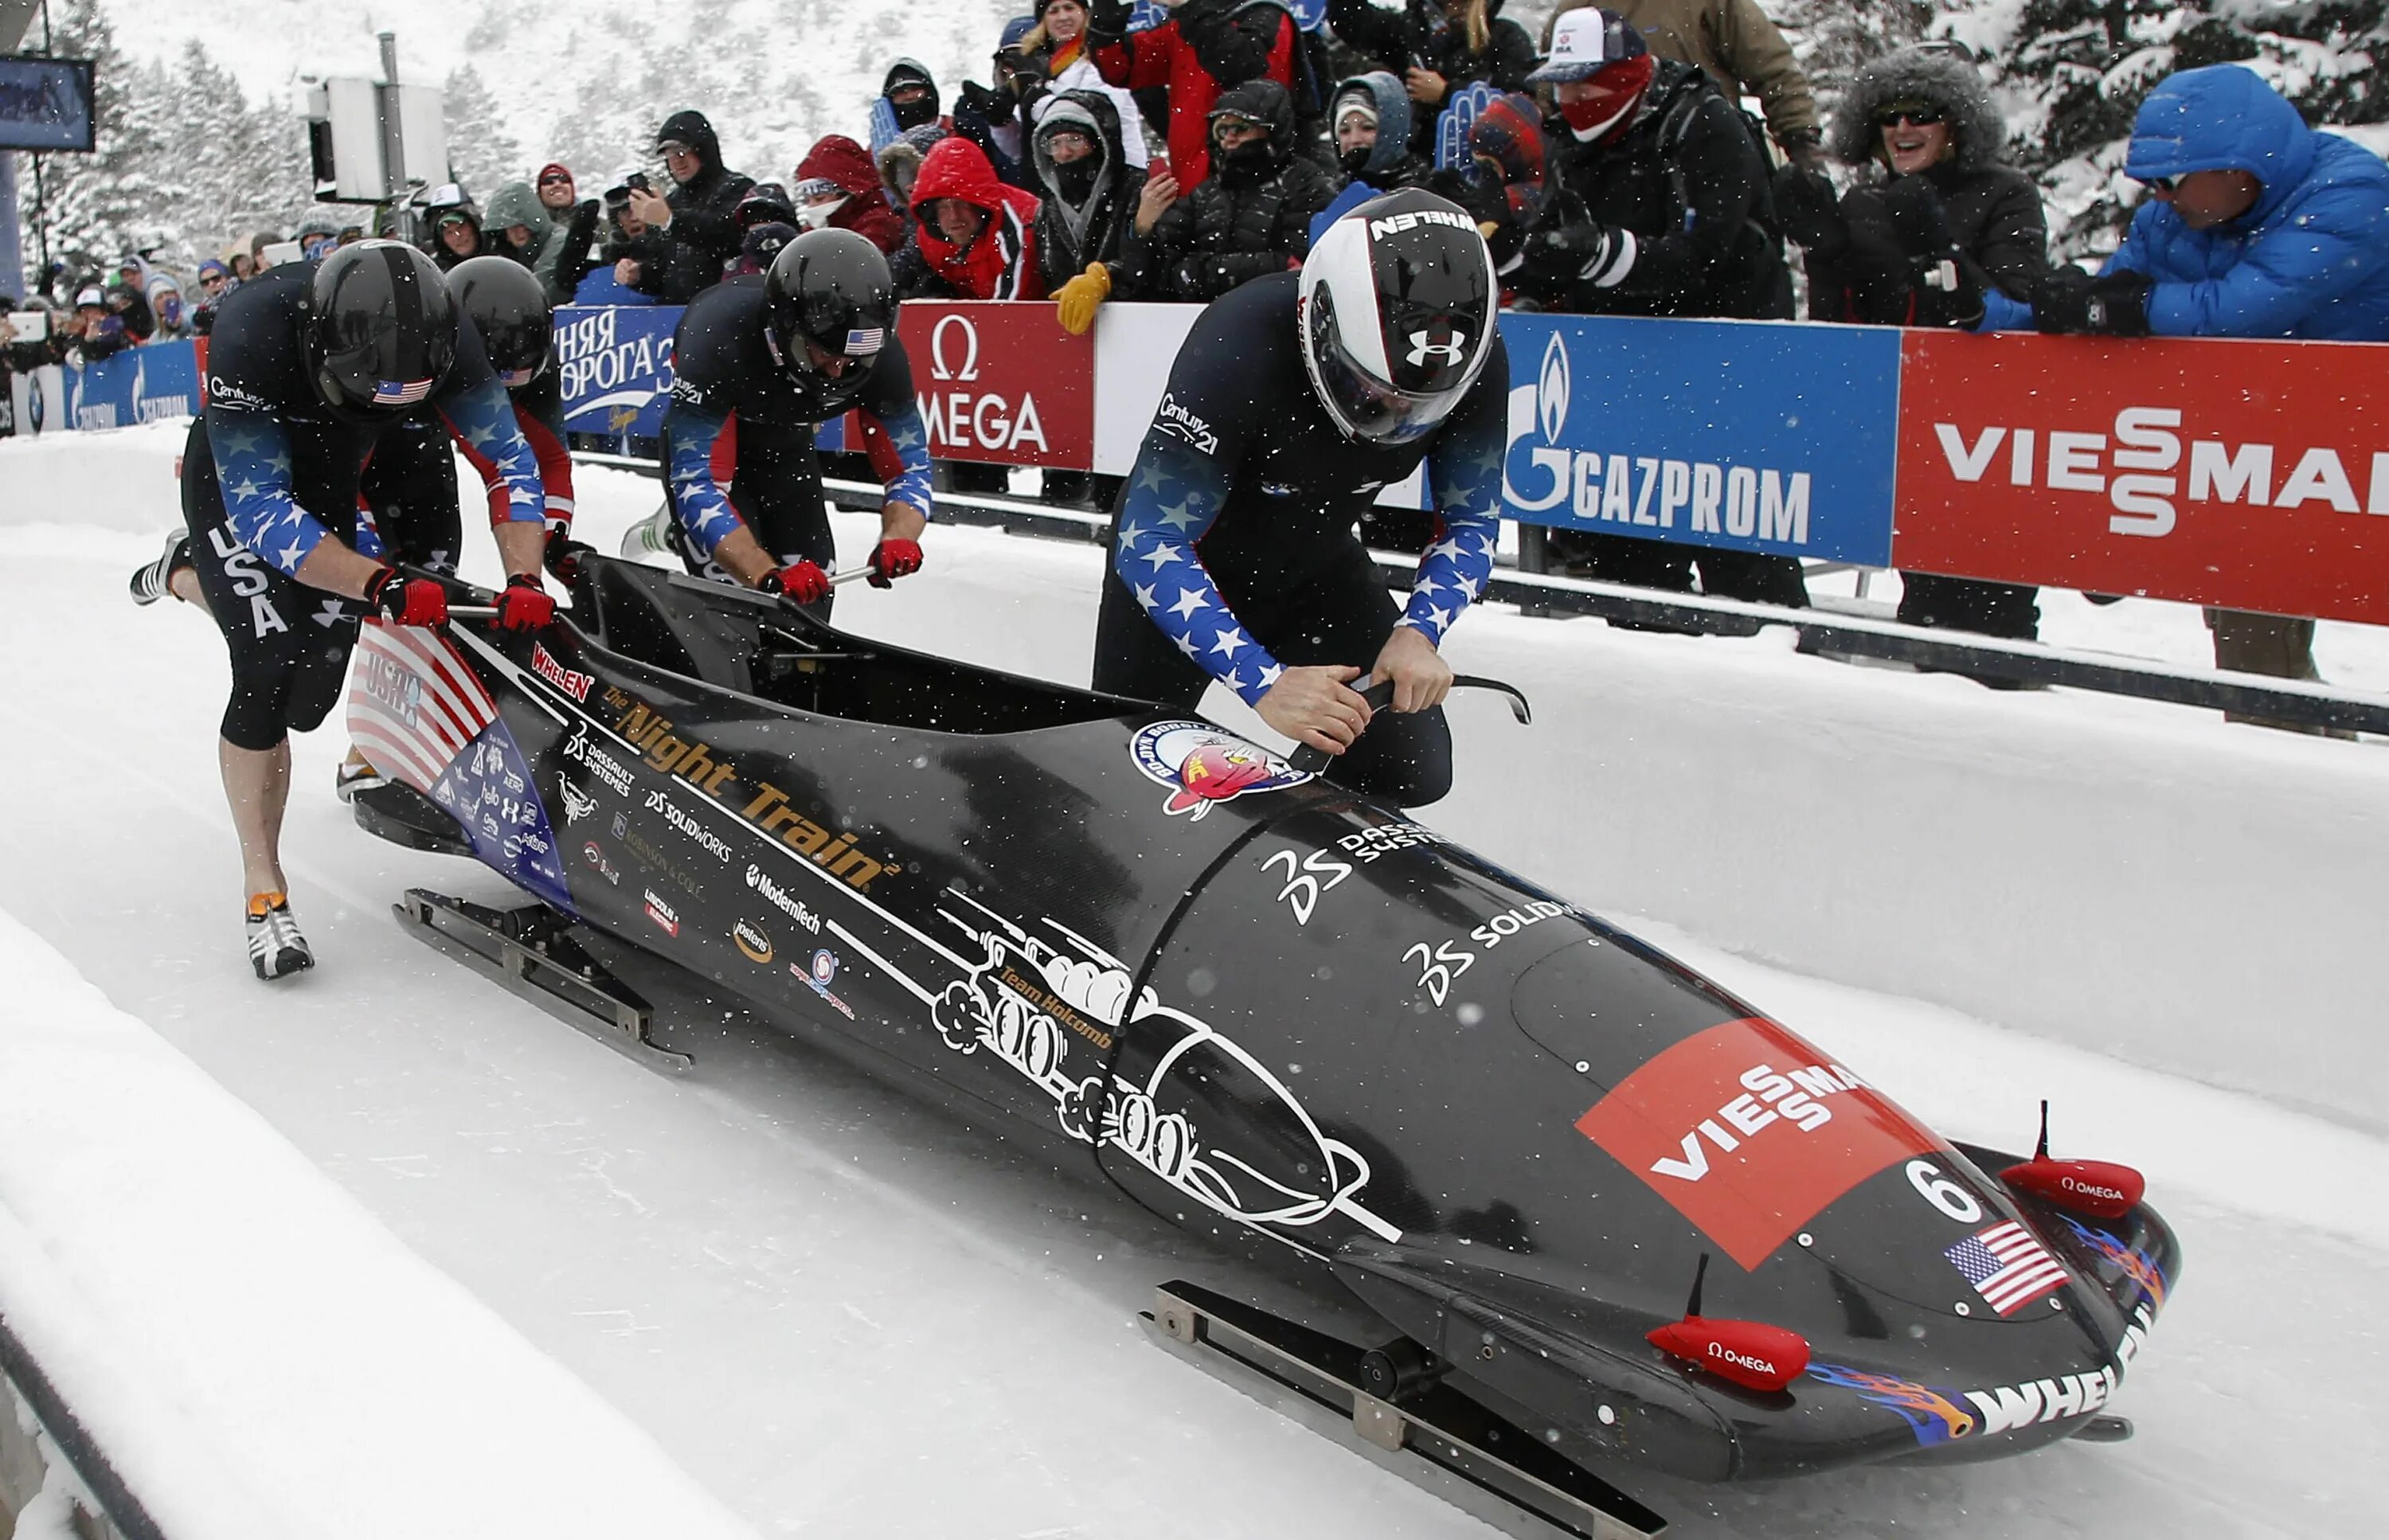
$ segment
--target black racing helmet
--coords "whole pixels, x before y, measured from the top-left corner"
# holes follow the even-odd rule
[[[767,333],[778,362],[790,375],[814,383],[834,401],[855,397],[875,366],[895,324],[896,303],[892,275],[883,254],[868,238],[849,230],[823,229],[805,232],[788,242],[773,261],[765,278]],[[845,368],[834,377],[813,362],[810,348],[846,360]]]
[[[457,319],[456,304],[432,259],[403,242],[377,238],[340,248],[318,261],[312,275],[307,311],[302,323],[302,347],[316,392],[332,410],[347,417],[366,420],[410,412],[440,388],[454,362]]]
[[[1389,444],[1414,440],[1440,424],[1476,385],[1493,346],[1499,294],[1492,257],[1476,222],[1456,205],[1424,190],[1407,188],[1374,198],[1342,215],[1315,242],[1300,272],[1298,322],[1303,360],[1322,405],[1346,438]]]
[[[476,329],[491,364],[506,388],[515,390],[535,379],[550,363],[553,331],[552,312],[539,281],[530,271],[511,258],[495,254],[473,258],[457,264],[447,275],[447,284],[458,308]]]

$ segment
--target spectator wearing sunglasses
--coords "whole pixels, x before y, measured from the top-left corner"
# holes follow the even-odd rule
[[[538,169],[534,181],[539,203],[545,211],[551,227],[560,232],[569,225],[579,207],[575,180],[569,169],[558,162],[550,162]]]
[[[2039,192],[2028,178],[2001,160],[2005,128],[1980,74],[1954,46],[1928,45],[1894,52],[1865,65],[1837,107],[1826,141],[1832,156],[1863,171],[1858,185],[1837,201],[1823,174],[1794,170],[1777,181],[1778,206],[1790,235],[1805,249],[1812,319],[1910,326],[1971,326],[1981,318],[1986,287],[2021,299],[2048,274],[2047,227]],[[2018,640],[2038,636],[2037,588],[1923,574],[1904,574],[1898,618],[1907,624],[1950,627]]]
[[[2123,171],[2148,191],[2120,247],[2097,275],[2063,267],[2033,289],[2028,305],[1990,294],[1983,327],[2131,337],[2150,336],[2389,341],[2389,163],[2352,140],[2309,130],[2293,107],[2252,70],[2227,63],[2181,71],[2160,83],[2138,109]],[[2209,609],[2218,668],[2314,680],[2311,619]]]

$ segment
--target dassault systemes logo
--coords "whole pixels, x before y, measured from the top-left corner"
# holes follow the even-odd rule
[[[1535,513],[1559,506],[1569,498],[1572,452],[1559,444],[1570,405],[1571,368],[1563,337],[1555,331],[1549,339],[1534,384],[1514,388],[1509,400],[1507,449],[1504,464],[1504,501],[1514,509]],[[1528,450],[1525,465],[1514,465],[1519,443],[1539,428],[1543,443]],[[1548,489],[1530,495],[1518,485],[1522,477],[1531,487],[1548,477]]]

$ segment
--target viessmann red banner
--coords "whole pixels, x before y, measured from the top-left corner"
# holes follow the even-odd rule
[[[2389,410],[2376,391],[2389,350],[2365,345],[2149,339],[2128,341],[1909,332],[1903,338],[1893,563],[1903,569],[2153,596],[2277,613],[2389,623]]]
[[[1094,444],[1094,345],[1092,336],[1072,337],[1058,327],[1051,303],[913,301],[901,305],[899,324],[932,458],[1079,469],[1092,467]],[[863,448],[858,421],[851,414],[838,425],[838,439],[822,435],[823,448]]]

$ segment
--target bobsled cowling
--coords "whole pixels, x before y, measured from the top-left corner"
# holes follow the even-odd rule
[[[1144,1207],[1190,1231],[1298,1253],[1435,1359],[1450,1381],[1579,1461],[1621,1457],[1700,1480],[1770,1478],[1886,1458],[1988,1458],[2068,1437],[2105,1406],[2179,1271],[2175,1238],[2145,1203],[2113,1221],[2065,1214],[1990,1177],[2015,1158],[1949,1145],[1844,1064],[1656,950],[1388,807],[1345,793],[1225,731],[1143,705],[940,660],[817,627],[751,595],[604,558],[586,559],[572,615],[534,637],[459,625],[451,635],[369,627],[351,702],[358,740],[486,862],[581,923],[717,982],[771,1015],[829,1029],[950,1101],[1077,1147]],[[1659,1350],[1648,1336],[1679,1318],[1705,1255],[1707,1314],[1797,1332],[1810,1361],[1783,1391],[1756,1392]]]

